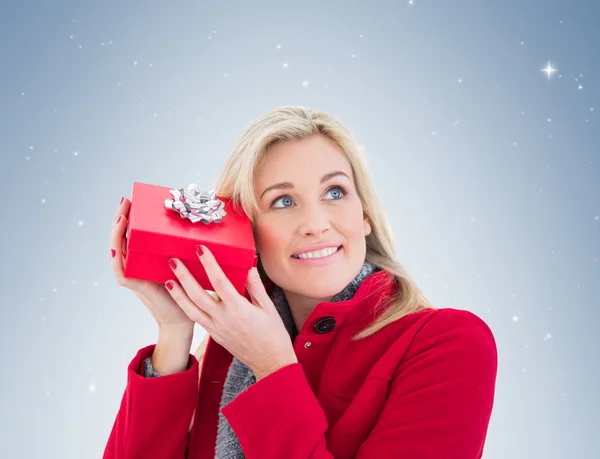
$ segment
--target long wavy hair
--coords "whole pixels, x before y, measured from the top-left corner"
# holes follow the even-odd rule
[[[396,259],[396,252],[392,232],[385,212],[374,190],[363,149],[355,137],[344,124],[327,113],[300,106],[280,106],[265,113],[254,120],[243,132],[228,157],[217,182],[215,190],[217,196],[231,199],[235,209],[245,212],[251,220],[253,227],[259,207],[253,187],[254,172],[264,159],[268,150],[278,143],[303,139],[316,135],[322,135],[331,140],[346,157],[351,165],[355,186],[363,208],[363,212],[371,226],[371,232],[366,238],[366,260],[371,262],[388,273],[389,282],[395,283],[397,288],[391,289],[394,293],[378,305],[375,315],[376,319],[351,339],[356,340],[368,337],[390,324],[409,314],[425,308],[434,308]],[[271,282],[261,265],[259,256],[259,272],[263,281],[267,280]],[[384,282],[380,288],[387,287]]]

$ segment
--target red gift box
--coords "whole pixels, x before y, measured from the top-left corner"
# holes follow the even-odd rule
[[[188,218],[184,218],[176,211],[165,207],[165,200],[174,198],[169,192],[172,188],[134,182],[132,192],[128,224],[126,232],[127,242],[127,254],[124,272],[125,277],[140,279],[163,283],[170,279],[177,280],[168,263],[169,258],[177,258],[183,261],[186,267],[204,289],[215,291],[195,251],[195,246],[203,244],[211,251],[224,273],[239,293],[243,295],[249,270],[253,265],[256,249],[250,220],[245,213],[239,214],[232,208],[230,200],[216,196],[223,203],[226,214],[219,223],[213,222],[207,224],[200,222],[193,222]]]

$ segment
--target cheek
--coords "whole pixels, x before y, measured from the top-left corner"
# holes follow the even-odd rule
[[[359,206],[351,212],[347,212],[341,221],[345,232],[347,237],[354,240],[364,238],[365,236],[364,230],[365,231],[362,207]]]
[[[282,225],[275,224],[267,222],[260,222],[255,227],[255,240],[257,248],[261,253],[266,254],[280,251],[285,245],[284,234],[285,232]]]

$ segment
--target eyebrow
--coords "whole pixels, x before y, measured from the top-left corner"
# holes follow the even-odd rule
[[[266,192],[276,189],[293,189],[294,185],[290,182],[281,182],[270,186],[265,189],[261,194],[260,198],[261,200]],[[341,171],[334,171],[326,174],[320,179],[320,183],[322,184],[328,181],[337,176],[344,176],[349,179],[349,176],[345,173]]]

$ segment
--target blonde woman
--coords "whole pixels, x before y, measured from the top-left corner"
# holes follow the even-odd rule
[[[122,199],[110,238],[111,260],[118,284],[133,290],[155,317],[159,330],[158,342],[140,349],[128,367],[127,386],[104,453],[104,459],[240,458],[265,459],[298,458],[365,458],[481,459],[493,404],[497,370],[497,350],[492,331],[481,318],[465,310],[432,307],[398,261],[386,215],[375,194],[360,144],[344,125],[329,114],[303,107],[283,106],[261,115],[244,131],[226,162],[216,188],[217,196],[231,198],[251,218],[259,262],[249,273],[245,296],[239,295],[227,280],[208,248],[200,245],[197,253],[217,293],[212,296],[200,287],[179,258],[170,260],[174,278],[164,285],[123,278],[124,233],[130,202]],[[189,353],[195,323],[207,330],[206,338],[194,355]]]

